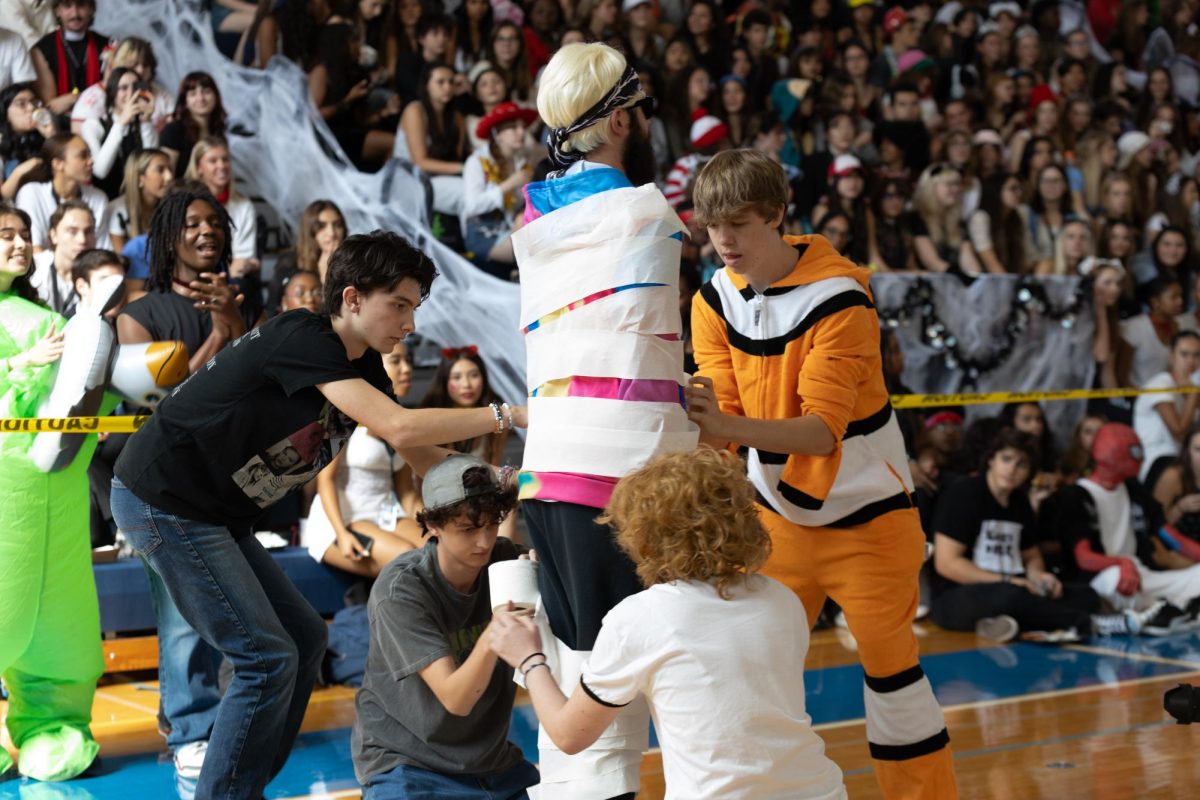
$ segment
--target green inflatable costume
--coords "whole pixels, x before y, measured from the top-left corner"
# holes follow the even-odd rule
[[[0,433],[0,672],[10,693],[6,727],[19,752],[19,770],[25,776],[46,781],[67,780],[80,774],[94,761],[99,749],[89,730],[96,681],[103,671],[98,602],[91,562],[87,468],[97,443],[91,434],[68,468],[48,474],[38,470],[27,456],[35,435],[31,433]],[[56,324],[61,331],[64,321],[58,314],[20,298],[10,291],[0,292],[0,418],[34,418],[39,404],[51,391],[54,372],[52,365],[6,370],[3,360],[29,350]],[[0,746],[0,773],[13,765],[8,753]]]

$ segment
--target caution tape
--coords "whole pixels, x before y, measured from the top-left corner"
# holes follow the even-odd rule
[[[1184,387],[1150,388],[1079,389],[1042,391],[939,394],[900,394],[891,396],[891,405],[897,409],[914,409],[964,405],[1047,402],[1052,401],[1133,397],[1144,394],[1186,394],[1200,392],[1200,386]]]
[[[1144,394],[1186,394],[1200,392],[1200,386],[1153,388],[1078,389],[1043,391],[932,394],[903,394],[891,395],[891,403],[894,409],[917,409],[964,405],[1046,402],[1071,400],[1133,397]],[[128,416],[46,418],[0,418],[0,434],[25,432],[110,433],[124,433],[135,432],[150,419],[150,415]]]
[[[150,417],[149,415],[131,416],[80,417],[50,418],[0,418],[0,434],[11,433],[28,433],[49,432],[72,433],[131,433],[139,429]]]

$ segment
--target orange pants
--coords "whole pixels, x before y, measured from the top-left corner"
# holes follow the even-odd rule
[[[911,627],[918,601],[918,573],[923,563],[925,539],[916,510],[893,511],[853,529],[812,528],[798,525],[761,506],[759,514],[772,539],[773,552],[762,572],[788,586],[797,594],[807,611],[810,626],[815,622],[827,595],[840,605],[856,642],[865,674],[866,728],[875,774],[885,797],[889,800],[951,800],[957,796],[952,756],[942,713],[918,661],[918,643]]]

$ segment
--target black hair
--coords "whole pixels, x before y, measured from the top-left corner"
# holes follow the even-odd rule
[[[33,257],[33,245],[31,237],[27,244],[27,266],[26,271],[23,275],[15,277],[11,285],[11,289],[18,297],[39,305],[45,305],[29,280],[36,266]],[[14,203],[0,199],[0,217],[11,216],[17,217],[24,224],[26,235],[30,233],[31,223],[29,215],[23,210],[17,207]]]
[[[437,368],[424,397],[419,404],[419,408],[455,408],[448,391],[449,378],[454,366],[459,360],[467,360],[476,366],[481,374],[482,390],[475,407],[485,407],[492,403],[500,403],[501,399],[491,387],[486,365],[480,353],[465,349],[444,351],[442,359]],[[489,442],[488,452],[491,453],[491,444],[497,434],[489,433],[456,442],[445,446],[462,453],[471,453],[482,438],[486,438]]]
[[[44,141],[43,135],[36,128],[23,133],[15,132],[8,121],[7,111],[21,92],[28,91],[33,94],[36,102],[38,98],[38,93],[34,82],[12,84],[0,91],[0,161],[14,160],[21,162],[38,156]]]
[[[990,442],[980,463],[980,473],[986,473],[990,461],[1001,451],[1007,449],[1012,449],[1021,453],[1028,459],[1030,479],[1038,469],[1041,456],[1038,441],[1030,434],[1019,431],[1012,427],[1004,426],[997,431]]]
[[[187,181],[176,184],[158,205],[151,219],[147,242],[147,252],[149,263],[149,273],[145,285],[147,291],[170,292],[176,266],[176,248],[184,230],[188,208],[193,202],[202,201],[210,205],[218,215],[224,235],[220,264],[228,264],[231,258],[232,224],[227,211],[202,184],[196,181]]]
[[[902,93],[908,93],[920,95],[920,91],[916,84],[910,81],[902,80],[892,84],[886,93],[889,104],[894,103],[896,95]]]
[[[761,25],[770,28],[772,23],[772,19],[768,13],[758,8],[755,8],[748,11],[743,15],[741,23],[741,29],[743,32],[749,28],[756,25]],[[717,24],[718,18],[714,18],[714,25]]]
[[[1036,453],[1037,457],[1031,461],[1033,466],[1044,471],[1054,471],[1057,467],[1057,447],[1045,413],[1040,403],[1033,401],[1007,402],[1002,408],[999,417],[1004,426],[1015,430],[1016,414],[1020,407],[1028,405],[1036,407],[1042,419],[1042,433],[1039,441],[1035,439]],[[990,459],[990,454],[986,457]]]
[[[433,509],[425,509],[417,513],[416,518],[422,529],[423,535],[428,535],[431,528],[441,528],[465,513],[472,525],[480,527],[489,524],[497,524],[503,521],[516,506],[517,488],[514,484],[467,498],[457,503]],[[475,467],[464,471],[462,475],[463,488],[468,490],[495,484],[496,480],[490,467]]]
[[[1073,66],[1078,66],[1086,72],[1086,64],[1081,60],[1071,57],[1066,57],[1061,60],[1058,65],[1055,73],[1060,77],[1066,74]]]
[[[111,115],[115,110],[115,104],[116,98],[119,88],[120,80],[127,74],[132,73],[137,76],[136,70],[128,67],[115,67],[110,73],[105,86],[106,108]]]
[[[422,14],[418,20],[416,27],[416,37],[419,40],[432,31],[437,30],[441,30],[448,35],[453,31],[454,24],[452,18],[443,13],[431,12],[427,12]]]
[[[214,79],[209,73],[201,71],[193,71],[184,76],[179,87],[173,119],[181,123],[186,141],[193,144],[201,138],[200,126],[188,111],[186,102],[188,93],[194,88],[199,87],[210,89],[215,94],[215,105],[208,118],[207,131],[209,135],[224,135],[226,131],[226,116],[219,88]]]
[[[1144,295],[1147,300],[1160,296],[1169,288],[1174,285],[1182,287],[1182,282],[1177,276],[1169,274],[1159,274],[1146,285]]]
[[[428,297],[431,286],[438,273],[432,261],[406,239],[390,231],[376,230],[368,234],[358,234],[347,237],[329,259],[323,291],[325,311],[332,316],[340,315],[343,291],[347,287],[351,286],[365,295],[377,289],[390,290],[405,278],[412,278],[419,284],[421,300]]]
[[[106,249],[94,248],[82,252],[72,264],[71,273],[72,284],[81,279],[89,281],[92,273],[105,266],[119,266],[122,270],[127,272],[128,268],[125,260],[114,252]]]

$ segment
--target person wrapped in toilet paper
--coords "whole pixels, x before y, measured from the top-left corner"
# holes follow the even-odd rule
[[[103,671],[98,604],[91,564],[87,468],[97,441],[96,435],[11,433],[0,435],[0,585],[0,670],[10,694],[5,725],[19,753],[19,769],[24,776],[45,781],[67,780],[83,773],[96,759],[99,749],[89,730],[96,681]],[[84,300],[67,330],[63,318],[40,303],[27,278],[33,265],[29,217],[11,205],[0,202],[0,418],[29,418],[53,413],[104,414],[114,407],[118,399],[101,391],[109,376],[112,339],[97,335],[107,323],[100,319],[119,285],[109,285],[92,309]],[[58,370],[59,360],[71,365],[91,364],[97,367],[83,376]],[[0,775],[13,766],[7,752],[0,747]]]
[[[678,300],[679,263],[683,225],[652,181],[655,173],[646,117],[654,110],[633,69],[619,52],[601,43],[561,47],[541,76],[537,110],[550,129],[550,157],[557,170],[547,181],[527,184],[524,225],[511,239],[521,275],[521,324],[526,340],[530,424],[519,481],[522,514],[540,561],[539,582],[545,621],[556,642],[544,642],[559,684],[571,691],[608,611],[642,588],[631,562],[616,546],[610,528],[595,522],[618,479],[660,454],[693,450],[699,435],[685,413],[682,330]],[[591,749],[570,758],[556,749],[543,730],[539,736],[541,783],[530,796],[563,800],[632,796],[638,788],[641,756],[648,739],[648,713],[641,699],[626,709]]]

